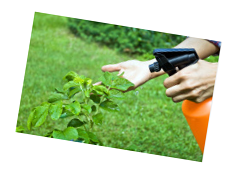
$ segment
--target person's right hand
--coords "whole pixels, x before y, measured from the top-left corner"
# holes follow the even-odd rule
[[[170,96],[174,102],[180,102],[184,100],[189,100],[198,103],[202,102],[207,99],[213,96],[213,92],[215,83],[216,75],[217,71],[218,63],[211,63],[203,60],[199,60],[198,63],[189,66],[181,70],[175,74],[165,79],[164,84],[164,86],[168,89],[166,90],[166,94],[169,98]]]
[[[124,72],[124,74],[122,77],[128,80],[134,84],[135,86],[128,90],[132,90],[143,84],[149,80],[160,75],[164,74],[163,70],[157,73],[151,73],[148,66],[154,62],[154,60],[146,61],[148,62],[143,62],[136,60],[128,60],[130,61],[123,62],[116,64],[114,64],[106,65],[102,67],[102,71],[114,72],[116,71],[120,72],[117,74],[119,75]]]

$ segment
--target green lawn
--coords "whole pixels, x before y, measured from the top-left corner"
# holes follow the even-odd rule
[[[126,92],[127,99],[120,101],[120,113],[109,113],[105,116],[104,123],[101,127],[97,127],[95,130],[99,138],[105,146],[136,151],[197,161],[202,161],[202,154],[192,133],[181,111],[181,103],[173,103],[172,100],[165,95],[165,89],[163,85],[163,81],[167,76],[165,75],[148,82],[134,91]],[[113,50],[95,43],[89,43],[74,36],[69,30],[67,26],[67,19],[63,17],[37,13],[36,12],[34,20],[23,87],[17,125],[26,127],[27,119],[31,109],[36,106],[47,100],[50,93],[57,87],[61,88],[63,83],[62,77],[69,71],[75,71],[80,75],[84,75],[97,81],[102,74],[101,67],[104,65],[129,60],[129,56],[118,53]],[[68,120],[62,120],[59,124],[48,119],[45,126],[34,131],[25,130],[25,133],[40,135],[44,135],[50,127],[56,124],[58,129],[63,129]]]

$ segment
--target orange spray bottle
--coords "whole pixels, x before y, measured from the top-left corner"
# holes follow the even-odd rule
[[[212,97],[200,103],[195,103],[188,100],[183,101],[182,106],[182,110],[185,117],[200,148],[203,154],[204,150],[205,142],[207,132],[208,124],[210,113],[212,101]]]
[[[150,65],[149,64],[149,68],[151,72],[157,72],[162,69],[170,76],[176,73],[177,71],[182,69],[190,65],[194,64],[198,62],[199,58],[194,48],[173,48],[171,49],[156,49],[152,52],[157,61]],[[205,142],[208,124],[211,106],[212,98],[210,98],[201,103],[196,103],[186,100],[182,103],[182,110],[185,117],[200,148],[203,154],[204,150]]]

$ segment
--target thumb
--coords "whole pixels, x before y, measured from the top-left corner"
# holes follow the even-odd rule
[[[102,67],[102,71],[103,71],[106,72],[104,71],[112,72],[121,70],[121,68],[119,64],[112,64],[110,65],[106,65]]]

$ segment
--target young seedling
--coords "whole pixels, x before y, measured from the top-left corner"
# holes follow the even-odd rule
[[[56,89],[54,93],[48,98],[47,102],[44,102],[39,106],[32,109],[27,122],[27,127],[30,131],[34,128],[42,126],[45,122],[47,117],[49,117],[53,120],[60,120],[64,118],[70,117],[71,119],[64,130],[53,129],[45,136],[49,137],[66,140],[81,141],[85,143],[96,144],[102,145],[101,142],[93,132],[93,127],[96,125],[101,125],[103,121],[104,116],[100,109],[102,109],[108,112],[119,112],[119,106],[113,101],[116,99],[124,99],[124,91],[135,85],[122,77],[123,73],[119,76],[115,76],[108,72],[105,72],[101,78],[102,84],[100,85],[92,85],[92,79],[80,75],[72,71],[68,73],[63,79],[67,81],[62,90]],[[20,132],[22,128],[18,128],[18,132]]]

